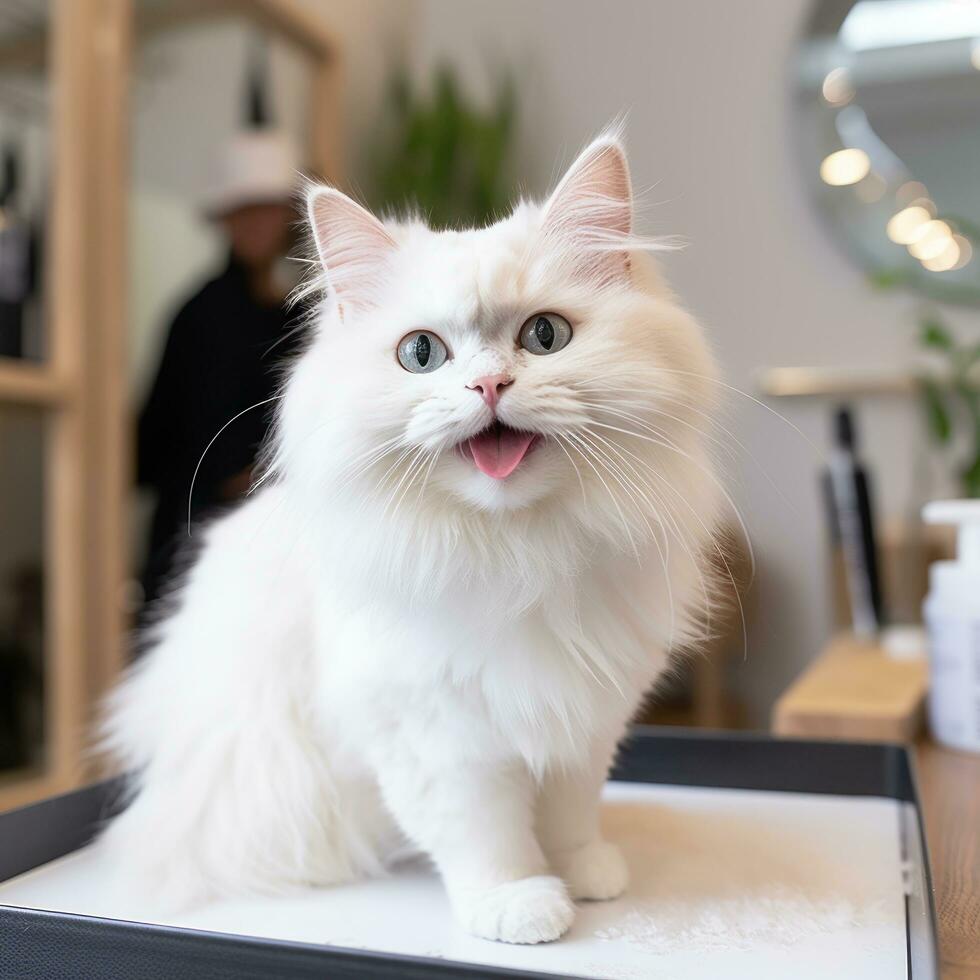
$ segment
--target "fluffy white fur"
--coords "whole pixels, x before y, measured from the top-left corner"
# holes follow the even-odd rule
[[[140,888],[172,904],[378,875],[408,845],[428,853],[443,876],[458,922],[478,936],[512,942],[552,941],[569,928],[576,898],[609,899],[625,889],[628,873],[616,848],[599,836],[598,795],[619,738],[645,692],[666,667],[670,649],[692,642],[701,627],[718,493],[704,430],[713,402],[714,366],[697,324],[677,306],[646,253],[655,244],[634,235],[627,163],[615,136],[588,146],[544,206],[522,203],[508,217],[485,229],[433,232],[419,221],[382,223],[335,190],[315,187],[308,196],[324,295],[308,349],[288,376],[266,479],[241,507],[207,529],[204,552],[174,595],[148,651],[110,699],[107,744],[133,776],[130,806],[109,826],[105,840]],[[497,409],[502,422],[545,437],[508,479],[484,475],[454,447],[491,424],[492,410],[467,384],[488,372],[512,376]],[[559,353],[534,357],[516,343],[521,325],[536,312],[558,312],[572,324],[573,340]],[[403,371],[394,354],[400,338],[421,327],[440,335],[451,358],[430,375]]]

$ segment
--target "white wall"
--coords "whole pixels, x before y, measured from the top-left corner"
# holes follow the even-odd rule
[[[628,110],[628,139],[635,182],[650,204],[647,227],[686,238],[689,248],[665,260],[672,283],[709,329],[730,384],[755,393],[758,368],[776,365],[900,365],[908,360],[914,303],[907,297],[874,294],[832,241],[805,197],[794,153],[789,59],[809,0],[769,0],[729,5],[710,0],[618,0],[614,4],[582,0],[496,0],[491,4],[420,0],[415,32],[419,74],[427,74],[436,61],[451,60],[479,93],[486,84],[487,66],[504,61],[523,79],[521,157],[528,187],[539,194],[585,140],[622,112]],[[802,436],[745,398],[730,397],[730,422],[757,462],[740,450],[728,482],[748,522],[759,561],[759,573],[750,601],[748,650],[733,672],[757,723],[765,724],[770,701],[818,650],[829,634],[823,514],[817,488],[819,453]],[[918,500],[911,475],[919,464],[918,416],[912,403],[870,399],[860,405],[867,457],[873,467],[884,512],[901,515]],[[828,404],[781,402],[773,405],[822,449],[827,443]]]
[[[375,133],[389,71],[397,58],[408,57],[419,37],[418,0],[301,0],[303,6],[320,17],[338,42],[341,53],[345,145],[343,151],[350,185],[356,190],[360,182],[358,175],[367,160]]]

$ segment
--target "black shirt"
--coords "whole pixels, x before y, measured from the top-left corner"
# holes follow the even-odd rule
[[[291,329],[291,316],[282,304],[264,305],[250,293],[246,270],[231,259],[224,271],[185,303],[170,328],[160,366],[138,425],[138,482],[156,490],[157,497],[143,582],[147,600],[154,598],[172,570],[174,557],[187,534],[188,497],[194,472],[210,440],[241,411],[246,413],[226,427],[207,451],[198,472],[190,505],[192,521],[227,501],[220,488],[230,478],[252,466],[273,417],[275,402],[247,410],[276,394],[283,364],[297,348],[300,333]]]

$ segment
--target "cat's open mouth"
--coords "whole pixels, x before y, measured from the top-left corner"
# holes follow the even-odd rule
[[[512,474],[542,438],[536,433],[518,430],[509,427],[497,420],[491,426],[460,444],[459,449],[464,458],[470,459],[480,471],[495,479],[504,479]]]

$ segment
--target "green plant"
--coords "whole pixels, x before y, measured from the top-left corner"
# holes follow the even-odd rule
[[[485,109],[468,102],[452,69],[444,66],[436,72],[430,96],[419,94],[404,68],[396,71],[390,79],[384,135],[376,148],[371,202],[376,208],[400,211],[416,207],[434,227],[482,225],[500,215],[512,199],[514,188],[508,169],[516,114],[515,90],[510,76],[501,76],[491,105]]]
[[[919,342],[924,349],[937,357],[942,365],[939,373],[919,376],[918,381],[930,433],[934,441],[953,458],[957,477],[965,497],[980,497],[980,343],[960,342],[934,309],[921,314],[919,321]],[[878,289],[910,288],[923,292],[941,301],[980,307],[980,284],[969,281],[948,282],[928,271],[881,267],[870,272],[869,280]],[[980,225],[960,215],[943,213],[940,217],[958,234],[966,238],[975,254],[980,247]]]
[[[959,428],[965,429],[966,459],[956,468],[964,494],[970,497],[980,497],[980,343],[960,343],[935,312],[924,315],[920,323],[920,342],[924,348],[937,354],[943,362],[943,371],[940,375],[920,377],[920,384],[930,432],[939,445],[952,449]]]

